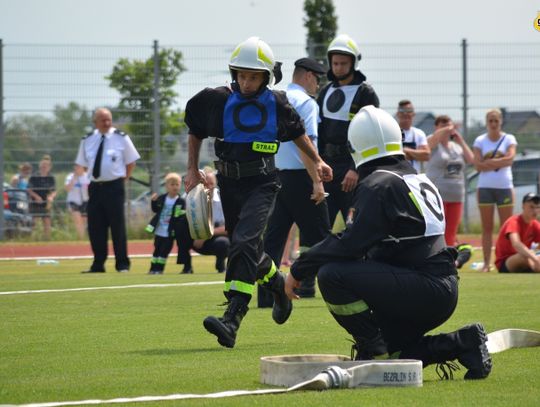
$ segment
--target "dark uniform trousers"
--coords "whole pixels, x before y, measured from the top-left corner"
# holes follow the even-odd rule
[[[154,238],[154,249],[152,259],[159,259],[159,261],[152,261],[150,271],[164,271],[165,267],[166,261],[173,247],[175,241],[174,237],[166,237],[155,235]]]
[[[344,221],[346,221],[347,215],[352,204],[354,189],[350,192],[343,192],[341,184],[345,175],[349,171],[350,167],[349,162],[338,162],[331,160],[333,159],[322,157],[332,168],[333,172],[333,180],[329,182],[324,183],[325,190],[329,195],[326,199],[328,207],[328,211],[330,226],[333,227],[338,212],[341,212]]]
[[[296,223],[301,233],[301,246],[310,247],[324,239],[330,232],[327,205],[325,201],[316,206],[310,198],[313,191],[313,184],[307,170],[280,170],[279,176],[282,187],[277,197],[275,206],[271,215],[265,237],[265,250],[276,264],[280,263],[291,226]]]
[[[124,207],[125,196],[124,179],[117,179],[117,180],[105,182],[91,182],[89,186],[88,217],[88,231],[94,259],[91,270],[96,271],[104,270],[104,265],[108,255],[108,230],[110,227],[116,261],[115,266],[116,270],[130,269],[130,261],[127,254],[127,240]]]
[[[418,343],[425,333],[439,326],[451,316],[457,304],[458,292],[458,278],[451,264],[438,263],[427,267],[423,267],[421,271],[408,269],[368,260],[329,263],[320,268],[317,276],[320,292],[337,322],[354,337],[371,339],[377,335],[379,328],[387,344],[389,354],[407,349],[414,344]]]
[[[273,265],[272,259],[264,252],[263,235],[278,192],[280,188],[279,181],[276,174],[250,176],[238,179],[226,177],[218,173],[217,177],[227,230],[231,239],[231,243],[225,278],[225,282],[237,281],[248,285],[254,285],[256,281],[264,278],[271,269]],[[224,293],[228,299],[240,292],[249,300],[252,293],[232,290]]]
[[[306,169],[297,170],[279,170],[279,177],[282,187],[277,196],[276,203],[270,218],[264,240],[265,244],[265,251],[273,260],[276,265],[280,265],[285,245],[292,225],[296,223],[300,231],[300,246],[308,248],[324,239],[331,231],[328,213],[328,208],[326,200],[316,206],[310,198],[313,191],[313,183]],[[258,307],[271,307],[273,303],[273,298],[270,292],[259,287],[258,294]],[[309,283],[314,285],[314,279]]]
[[[193,248],[193,240],[189,232],[187,221],[184,221],[180,226],[176,232],[176,236],[178,249],[177,264],[183,264],[187,270],[191,268],[191,258],[190,249],[193,249],[197,252],[204,255],[212,255],[216,256],[215,269],[221,272],[225,270],[225,264],[230,244],[228,236],[216,236],[204,241],[202,248]]]

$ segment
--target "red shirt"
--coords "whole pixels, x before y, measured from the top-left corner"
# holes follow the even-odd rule
[[[517,253],[509,239],[509,233],[518,233],[521,241],[526,247],[531,248],[531,244],[534,242],[540,244],[540,223],[534,218],[529,224],[525,223],[524,219],[519,213],[510,217],[503,225],[500,230],[496,243],[495,252],[496,256],[495,265],[499,269],[507,258]]]

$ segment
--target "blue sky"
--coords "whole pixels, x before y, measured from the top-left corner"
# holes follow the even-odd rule
[[[145,0],[112,0],[105,2],[70,0],[0,0],[0,37],[7,43],[116,44],[146,44],[156,39],[165,44],[235,44],[252,35],[257,35],[271,44],[282,43],[303,43],[305,39],[303,0]],[[540,7],[540,3],[530,0],[494,0],[486,1],[454,0],[450,2],[415,0],[382,0],[376,1],[334,0],[340,33],[348,33],[360,43],[455,43],[466,37],[471,42],[540,42],[540,33],[533,28],[533,22]]]

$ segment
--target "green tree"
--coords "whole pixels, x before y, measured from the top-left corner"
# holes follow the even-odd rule
[[[309,56],[322,61],[326,63],[326,50],[332,39],[336,36],[337,26],[337,18],[335,15],[335,9],[332,0],[304,0],[304,9],[306,16],[304,19],[304,25],[307,29],[307,51]]]
[[[152,155],[153,146],[154,62],[154,58],[150,57],[146,60],[130,60],[124,57],[118,61],[113,68],[112,73],[105,78],[110,81],[110,86],[118,91],[121,97],[116,114],[115,122],[119,121],[119,116],[126,122],[124,128],[132,137],[144,161],[149,162]],[[180,134],[183,124],[174,122],[170,117],[179,117],[180,113],[171,109],[177,95],[173,88],[180,74],[186,70],[182,62],[182,52],[172,49],[161,49],[158,54],[159,61],[160,129],[160,135]],[[167,151],[171,153],[175,150],[167,145]]]

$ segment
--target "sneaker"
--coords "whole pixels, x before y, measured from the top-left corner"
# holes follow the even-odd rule
[[[128,273],[129,271],[129,269],[121,269],[116,271],[119,273]]]
[[[105,270],[90,270],[92,269],[88,270],[81,271],[81,273],[85,274],[88,273],[105,273]]]
[[[456,247],[458,254],[456,261],[456,267],[459,269],[467,262],[469,261],[472,255],[472,253],[473,249],[471,245],[467,244],[461,244]]]
[[[464,377],[466,380],[473,379],[482,379],[486,377],[490,374],[492,366],[492,361],[486,345],[487,339],[486,333],[482,325],[478,323],[464,327],[458,331],[461,344],[466,350],[458,356],[458,361],[468,370]]]
[[[163,271],[157,270],[151,270],[147,273],[150,274],[163,274]]]
[[[193,274],[193,268],[189,267],[189,268],[184,267],[182,271],[181,270],[180,274]]]

